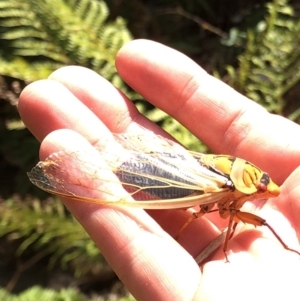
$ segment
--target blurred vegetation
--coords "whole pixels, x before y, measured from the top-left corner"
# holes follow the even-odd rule
[[[30,288],[17,295],[16,294],[12,294],[5,290],[0,288],[0,296],[1,300],[10,301],[26,301],[31,300],[54,301],[64,301],[62,300],[71,301],[87,301],[100,300],[95,298],[88,298],[82,294],[77,290],[73,288],[62,289],[58,291],[57,290],[47,289],[38,286],[34,286]],[[111,301],[116,301],[114,300],[123,301],[134,301],[135,299],[130,296],[126,297],[122,297],[116,300],[116,295],[108,298],[104,300]]]
[[[299,121],[300,109],[296,106],[290,113],[285,110],[289,104],[286,95],[299,81],[300,77],[300,58],[299,41],[300,19],[295,17],[292,7],[287,6],[285,1],[275,1],[266,5],[268,11],[265,20],[260,21],[254,29],[248,31],[246,36],[247,42],[245,50],[242,54],[238,56],[239,64],[238,70],[232,66],[227,67],[229,78],[228,82],[233,87],[250,98],[263,106],[269,111],[276,114],[283,115],[295,121]]]
[[[0,203],[0,213],[1,217],[0,226],[0,237],[5,237],[11,241],[15,241],[17,246],[16,253],[18,257],[26,256],[29,248],[36,252],[37,260],[47,256],[49,263],[49,269],[58,264],[63,267],[72,266],[74,274],[79,277],[91,273],[97,274],[101,270],[108,269],[106,262],[104,261],[95,245],[93,244],[84,230],[78,223],[67,215],[61,202],[57,199],[50,198],[42,203],[37,199],[21,200],[15,197]],[[35,259],[29,258],[25,258],[29,262]],[[24,270],[24,267],[19,268]]]
[[[123,18],[117,17],[113,22],[106,22],[109,14],[108,8],[104,1],[70,0],[61,0],[53,1],[49,0],[39,1],[31,0],[25,1],[0,0],[1,46],[0,74],[5,75],[26,81],[31,81],[45,78],[53,71],[61,66],[74,64],[90,67],[109,80],[118,87],[122,87],[122,82],[114,67],[114,60],[117,52],[122,45],[132,39],[131,35]]]
[[[33,187],[25,175],[38,161],[38,143],[20,120],[17,110],[18,97],[23,88],[32,81],[45,78],[54,70],[65,65],[79,65],[91,68],[106,78],[134,100],[140,111],[163,127],[189,148],[202,152],[209,151],[192,134],[166,114],[143,100],[123,82],[116,72],[114,61],[117,51],[132,38],[147,38],[170,46],[188,55],[206,70],[228,83],[238,91],[264,106],[267,110],[299,122],[300,110],[299,93],[300,62],[299,37],[300,22],[297,1],[275,0],[271,1],[251,0],[226,1],[170,0],[157,1],[137,0],[118,1],[114,0],[42,0],[0,0],[0,195],[2,199],[0,206],[0,249],[2,257],[2,268],[4,275],[0,274],[0,285],[15,293],[27,289],[18,295],[12,295],[4,290],[0,291],[1,300],[28,300],[27,294],[46,300],[53,296],[51,300],[88,300],[72,289],[56,292],[33,286],[38,284],[49,286],[47,281],[43,282],[37,277],[36,283],[27,283],[21,278],[36,267],[47,266],[45,273],[50,275],[59,268],[72,276],[66,287],[75,281],[75,287],[83,290],[79,283],[96,282],[101,288],[110,286],[117,281],[99,252],[82,229],[56,200]],[[99,285],[102,280],[105,285]]]

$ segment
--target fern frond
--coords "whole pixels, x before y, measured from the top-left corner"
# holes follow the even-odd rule
[[[42,1],[30,0],[26,1],[20,0],[0,0],[0,40],[4,41],[5,49],[0,58],[8,63],[15,61],[17,57],[22,57],[26,62],[35,64],[48,63],[48,67],[52,67],[52,71],[64,65],[80,65],[88,67],[103,75],[109,80],[118,76],[114,64],[117,51],[126,43],[132,39],[131,35],[127,28],[124,20],[119,17],[113,22],[107,22],[109,11],[104,1],[98,0],[46,0]],[[13,76],[8,69],[0,66],[0,73],[4,75]],[[21,79],[30,80],[38,77],[39,74],[30,78],[21,75]],[[119,88],[125,88],[122,80],[118,80]]]
[[[171,135],[186,147],[191,150],[206,153],[208,152],[208,148],[197,138],[182,125],[176,120],[163,111],[157,108],[147,111],[143,111],[143,105],[140,104],[138,107],[140,111],[144,113],[149,119],[158,124]]]
[[[16,57],[13,59],[8,61],[0,57],[0,73],[8,75],[15,78],[21,79],[27,81],[34,81],[43,78],[47,78],[53,71],[61,66],[59,63],[49,62],[35,62],[31,63],[28,61],[20,57]]]
[[[6,236],[9,240],[23,239],[17,251],[16,256],[21,256],[29,247],[33,248],[38,252],[42,252],[50,256],[49,267],[51,267],[58,262],[63,266],[69,265],[72,260],[75,271],[76,276],[83,275],[89,271],[99,271],[102,269],[107,269],[107,265],[97,248],[80,225],[72,218],[65,214],[63,207],[60,201],[53,199],[47,203],[41,206],[40,202],[36,200],[25,203],[11,199],[0,203],[0,237]]]
[[[295,17],[292,8],[288,4],[288,0],[275,0],[267,5],[268,13],[265,20],[258,24],[256,32],[249,30],[246,50],[239,58],[240,63],[239,70],[235,71],[231,66],[227,69],[230,79],[229,83],[235,88],[255,101],[261,104],[271,112],[283,115],[286,104],[284,94],[300,80],[300,51],[299,47],[300,39],[299,33],[300,29],[300,19]]]
[[[297,109],[293,112],[287,116],[287,118],[293,121],[299,120],[300,116],[300,108]]]
[[[109,16],[109,12],[107,7],[105,3],[101,1],[102,2],[95,1],[83,0],[78,3],[76,8],[79,16],[84,19],[87,25],[87,26],[91,27],[96,34],[100,31],[99,30]],[[79,1],[68,1],[69,6],[72,7]]]

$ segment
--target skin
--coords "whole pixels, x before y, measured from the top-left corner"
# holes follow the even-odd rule
[[[191,214],[186,210],[161,210],[145,211],[141,209],[111,207],[80,202],[64,198],[63,202],[87,231],[122,281],[138,300],[299,300],[300,256],[284,249],[266,227],[255,228],[251,225],[239,225],[228,247],[228,256],[230,263],[226,263],[221,248],[200,268],[193,259],[214,239],[220,234],[220,229],[227,224],[214,214],[195,220],[182,234],[177,242],[172,238]],[[261,107],[210,75],[183,54],[157,43],[144,40],[136,40],[124,46],[117,55],[116,66],[121,77],[135,90],[151,103],[173,116],[211,148],[216,153],[228,154],[246,159],[268,172],[276,183],[282,185],[280,197],[270,199],[264,204],[255,202],[247,204],[242,208],[266,219],[289,247],[299,250],[300,208],[300,138],[300,127],[284,118],[270,114]],[[168,136],[163,131],[139,113],[130,101],[107,81],[92,71],[81,67],[70,66],[55,71],[48,79],[35,82],[26,87],[20,96],[19,111],[25,124],[41,143],[40,156],[42,160],[55,151],[80,147],[87,150],[106,143],[109,147],[112,138],[111,133],[136,133],[142,131],[140,125],[158,134]]]

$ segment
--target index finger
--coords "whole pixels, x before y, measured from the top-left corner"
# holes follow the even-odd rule
[[[175,118],[196,135],[216,153],[228,154],[249,160],[270,173],[276,182],[282,182],[300,163],[300,141],[294,137],[299,137],[300,130],[298,125],[282,117],[269,114],[264,108],[243,96],[219,80],[209,75],[195,63],[183,54],[157,43],[144,40],[136,40],[124,46],[118,54],[116,64],[119,73],[127,83],[149,101]],[[277,172],[280,166],[280,174]]]

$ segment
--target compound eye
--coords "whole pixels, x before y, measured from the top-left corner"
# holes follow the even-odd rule
[[[264,193],[263,192],[267,191],[267,186],[263,183],[260,182],[257,186],[257,190],[259,190],[256,192],[260,193]]]
[[[266,192],[268,190],[268,186],[270,183],[270,178],[268,174],[268,173],[263,172],[262,176],[258,184],[257,185],[257,189],[258,191],[256,192],[261,193]]]

